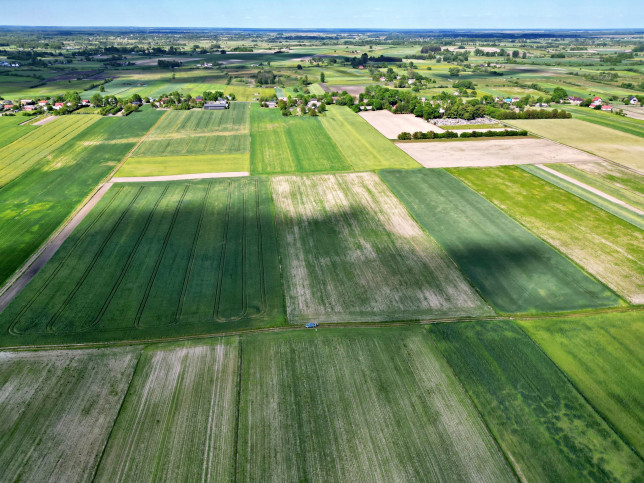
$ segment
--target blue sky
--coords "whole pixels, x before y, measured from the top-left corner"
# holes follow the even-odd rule
[[[414,0],[399,1],[369,0],[324,0],[316,2],[305,0],[108,0],[83,2],[78,0],[0,0],[0,25],[111,26],[289,28],[388,28],[392,29],[425,28],[644,28],[644,9],[640,0],[614,0],[608,4],[605,0],[591,0],[581,1],[559,0],[524,1],[518,0],[462,0],[458,1]]]

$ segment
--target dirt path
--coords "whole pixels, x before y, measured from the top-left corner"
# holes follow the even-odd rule
[[[39,126],[47,124],[57,119],[59,117],[53,116],[48,116],[44,118],[33,123],[32,125]]]
[[[574,184],[607,200],[611,202],[619,205],[641,216],[644,216],[644,211],[630,205],[610,195],[590,186],[575,179],[541,164],[536,164],[535,166],[564,180]]]
[[[184,180],[218,178],[241,177],[250,176],[250,172],[219,172],[215,173],[201,173],[172,175],[156,176],[138,177],[115,177],[111,179],[111,182],[131,183],[142,182],[151,182]]]
[[[26,269],[19,274],[17,278],[9,281],[8,287],[0,296],[0,313],[9,304],[54,255],[68,237],[84,219],[91,210],[101,199],[112,185],[112,183],[105,183],[61,231],[52,238],[35,253],[25,264]]]

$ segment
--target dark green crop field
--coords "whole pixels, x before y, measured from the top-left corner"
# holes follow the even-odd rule
[[[348,329],[261,335],[243,338],[238,455],[237,459],[238,479],[242,481],[264,480],[268,474],[272,481],[436,481],[444,480],[494,482],[514,480],[511,470],[462,387],[428,335],[418,328],[405,329]]]
[[[407,207],[416,220],[434,237],[492,305],[501,312],[551,312],[618,305],[619,299],[612,292],[581,270],[558,252],[509,217],[491,203],[444,170],[416,170],[412,171],[381,171],[380,176]]]
[[[203,182],[136,185],[114,185],[38,276],[0,316],[4,334],[1,339],[4,345],[31,341],[109,340],[123,338],[134,339],[209,332],[280,322],[284,318],[270,196],[267,181],[255,179],[201,181]]]
[[[630,302],[636,304],[644,303],[644,232],[631,224],[515,166],[475,169],[469,168],[449,170],[456,176],[539,236],[576,262]]]
[[[68,141],[28,169],[18,178],[0,189],[0,285],[6,281],[75,209],[82,201],[134,146],[137,140],[150,129],[163,113],[148,110],[123,118],[104,118],[98,120],[80,134]],[[59,118],[52,125],[64,120]],[[37,133],[47,125],[32,133]]]
[[[466,389],[497,440],[514,466],[516,473],[530,481],[635,481],[644,473],[644,462],[618,436],[567,380],[565,376],[534,342],[513,322],[475,322],[477,323],[435,324],[429,328],[443,354],[459,379]]]

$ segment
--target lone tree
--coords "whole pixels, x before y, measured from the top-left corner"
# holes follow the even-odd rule
[[[325,83],[325,76],[324,72],[321,72],[320,75],[320,81],[321,83]]]

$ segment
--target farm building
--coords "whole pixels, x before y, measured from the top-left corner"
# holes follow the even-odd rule
[[[639,102],[638,98],[634,96],[629,99],[629,103],[632,105],[637,105]]]
[[[580,105],[583,101],[583,99],[579,97],[575,97],[570,96],[568,99],[571,105]]]
[[[609,105],[602,105],[601,110],[604,111],[612,111],[612,107]]]
[[[220,98],[216,101],[209,101],[204,104],[204,109],[207,110],[216,110],[227,109],[228,107],[228,101],[224,99]]]

